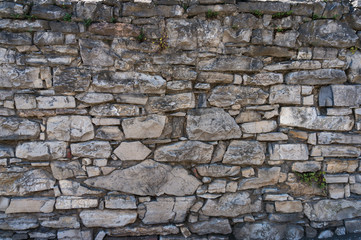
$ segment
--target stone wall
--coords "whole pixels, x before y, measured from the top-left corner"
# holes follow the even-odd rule
[[[249,2],[230,0],[195,0],[187,1],[153,0],[131,1],[19,0],[0,2],[0,239],[118,239],[145,236],[149,239],[239,239],[296,239],[360,233],[361,217],[361,55],[360,49],[361,25],[361,3],[323,1],[319,2]]]

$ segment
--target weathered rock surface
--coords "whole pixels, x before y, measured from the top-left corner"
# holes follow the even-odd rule
[[[209,103],[213,106],[220,107],[227,107],[235,104],[248,105],[253,105],[264,104],[268,97],[268,93],[264,92],[261,88],[246,87],[242,87],[234,85],[228,85],[224,86],[219,86],[214,88],[211,93],[208,99]]]
[[[76,216],[60,216],[60,217],[42,221],[40,223],[41,226],[51,228],[60,228],[58,229],[67,228],[80,228],[80,224]]]
[[[317,134],[318,144],[352,144],[350,145],[357,144],[361,144],[361,136],[357,134],[348,134],[333,132],[322,132]]]
[[[38,219],[34,216],[21,216],[23,217],[15,216],[17,217],[1,218],[0,219],[0,229],[3,230],[24,230],[36,228],[40,225],[39,224]]]
[[[135,26],[131,24],[121,23],[110,23],[102,22],[100,23],[96,23],[91,25],[88,30],[92,33],[95,34],[104,35],[108,36],[109,35],[119,37],[137,37],[140,33],[140,29]]]
[[[150,113],[166,112],[173,111],[178,111],[178,110],[194,108],[195,106],[195,95],[192,93],[181,93],[177,94],[167,95],[160,97],[150,97],[148,101],[146,106],[146,110]]]
[[[122,123],[122,127],[126,138],[129,139],[139,139],[152,138],[156,138],[160,137],[167,121],[167,116],[152,114],[154,115],[149,115],[145,117],[128,118],[123,120]]]
[[[198,65],[199,66],[199,70],[206,71],[219,71],[236,72],[240,71],[245,72],[252,72],[260,70],[263,66],[263,64],[260,60],[253,58],[241,56],[242,57],[226,57],[222,56],[222,57],[206,60],[200,61]]]
[[[241,169],[239,166],[229,166],[217,164],[211,164],[209,165],[200,165],[196,167],[197,171],[200,176],[213,177],[223,177],[234,176],[239,174]]]
[[[354,30],[351,29],[347,24],[340,22],[332,20],[319,20],[315,21],[311,21],[300,26],[300,34],[299,39],[300,41],[309,43],[315,46],[338,47],[343,47],[347,48],[355,45],[359,39]]]
[[[110,190],[120,191],[133,194],[144,196],[148,195],[153,196],[165,194],[179,196],[190,195],[194,193],[195,191],[201,184],[196,178],[191,175],[182,167],[172,167],[165,164],[161,164],[151,160],[145,160],[139,164],[123,170],[116,170],[106,176],[92,178],[85,181],[85,183],[91,186],[103,188]]]
[[[361,149],[353,146],[330,145],[326,146],[319,145],[313,147],[311,152],[311,156],[315,156],[334,157],[359,157],[361,153]]]
[[[47,125],[47,135],[49,140],[75,141],[85,141],[90,140],[94,138],[94,129],[90,117],[84,116],[58,116],[56,117],[52,117],[48,118]]]
[[[286,85],[277,85],[275,86],[271,86],[270,91],[269,102],[272,104],[278,103],[281,104],[300,104],[301,102],[301,88],[300,86],[296,86],[290,85],[292,86]]]
[[[286,74],[285,78],[285,82],[288,84],[295,84],[314,85],[318,85],[341,84],[347,81],[347,77],[343,70],[335,69],[321,69],[319,70],[307,71],[303,71],[293,72]]]
[[[208,163],[211,161],[213,150],[213,146],[209,144],[203,143],[199,141],[183,141],[175,143],[169,145],[162,146],[157,148],[154,154],[154,160],[162,162],[180,162],[203,163]]]
[[[118,156],[120,160],[126,161],[131,160],[144,160],[151,152],[151,150],[139,141],[135,141],[137,142],[123,142],[114,150],[114,154]]]
[[[99,190],[94,190],[82,185],[78,182],[70,180],[60,180],[59,182],[59,186],[62,194],[68,196],[74,196],[91,195],[95,195],[100,194],[103,192]],[[68,176],[80,176],[85,175],[85,172],[81,171],[80,169],[80,165],[77,165],[78,169],[75,168],[71,169],[72,165],[70,164],[65,164],[66,168],[63,169],[64,171],[67,170],[70,172]],[[52,163],[52,169],[54,169],[53,173],[54,172],[55,174],[55,171],[59,171],[59,169],[55,170],[55,168],[58,168],[62,166],[60,165],[56,165]],[[59,179],[63,179],[64,177],[64,173],[61,173],[63,176],[56,178]],[[65,178],[67,177],[65,174]],[[79,171],[79,173],[76,172]]]
[[[148,225],[143,225],[141,224],[135,227],[131,227],[113,228],[109,229],[110,235],[115,236],[127,236],[125,237],[134,236],[140,236],[159,235],[174,235],[179,233],[179,228],[174,225],[158,225],[160,226],[154,225],[156,226]]]
[[[239,127],[231,116],[222,109],[218,108],[210,108],[206,109],[199,109],[189,110],[187,116],[187,125],[186,129],[188,136],[189,140],[221,140],[237,138],[241,138],[241,131]]]
[[[337,131],[347,131],[351,130],[354,124],[353,118],[346,116],[321,116],[317,114],[316,108],[312,107],[282,107],[280,114],[280,126],[287,126],[303,128],[313,130],[324,130],[328,131],[332,130]]]
[[[349,107],[358,106],[361,104],[361,99],[360,95],[361,87],[360,85],[330,85],[332,86],[323,87],[321,88],[319,98],[319,105],[322,106],[334,106],[341,107],[345,106]]]
[[[4,145],[0,145],[0,158],[10,157],[14,157],[15,156],[14,151],[14,149],[10,146]]]
[[[269,148],[270,156],[270,160],[308,160],[309,156],[309,154],[308,149],[306,144],[271,144]]]
[[[111,195],[105,197],[105,206],[106,208],[115,209],[137,209],[137,201],[135,197],[131,195]]]
[[[195,200],[194,196],[190,197],[181,197],[171,198],[167,197],[157,198],[157,201],[146,202],[140,205],[140,209],[144,207],[146,211],[144,216],[141,221],[146,224],[152,224],[167,223],[172,222],[179,223],[184,221],[188,211],[190,207],[194,204]]]
[[[89,87],[91,80],[91,75],[85,70],[87,69],[71,68],[55,68],[54,71],[53,80],[53,84],[55,91],[60,92],[85,91]]]
[[[18,173],[0,173],[0,194],[5,196],[10,195],[21,196],[25,195],[29,193],[38,192],[52,189],[55,183],[55,179],[51,175],[51,174],[41,169],[36,169],[34,170],[30,170],[23,173],[22,172]]]
[[[76,106],[75,98],[71,96],[40,96],[36,98],[39,110],[40,109],[50,109],[75,108]]]
[[[242,214],[256,212],[261,212],[261,207],[262,201],[261,199],[251,200],[249,192],[238,192],[236,193],[227,193],[223,195],[218,199],[214,200],[215,199],[208,199],[205,204],[201,209],[201,213],[208,216],[214,216],[235,217]]]
[[[265,159],[264,147],[259,142],[255,141],[243,141],[235,140],[230,143],[224,156],[222,162],[226,164],[245,165],[262,165]]]
[[[277,126],[278,126],[276,121],[269,121],[263,120],[265,121],[250,122],[242,124],[241,127],[243,133],[247,133],[251,134],[260,133],[272,132],[272,131],[276,130]]]
[[[44,142],[27,142],[19,144],[16,148],[16,157],[31,160],[52,160],[66,157],[66,149],[67,145],[66,142],[58,141],[48,141]]]
[[[304,203],[304,211],[307,217],[312,221],[334,221],[346,219],[350,218],[361,217],[361,203],[356,200],[347,200],[341,199],[343,200],[321,200],[317,202]]]
[[[136,211],[126,210],[85,210],[80,213],[80,217],[83,223],[86,227],[101,227],[108,228],[121,227],[135,222],[137,218],[137,214]]]
[[[40,127],[39,123],[31,121],[26,119],[14,117],[0,117],[0,140],[13,140],[17,139],[20,140],[31,139],[35,139],[39,136],[40,132]]]
[[[108,45],[104,43],[105,42],[99,40],[85,39],[80,39],[79,42],[80,50],[80,54],[84,65],[95,66],[101,66],[105,67],[114,65],[114,60],[113,55]]]
[[[6,214],[15,213],[27,213],[36,212],[49,213],[53,211],[55,200],[54,198],[15,198],[11,200],[10,204],[6,210],[5,212]]]
[[[35,67],[17,67],[15,68],[9,65],[2,65],[0,68],[0,87],[5,88],[15,88],[13,87],[24,89],[31,88],[35,88],[35,89],[43,87],[43,83],[40,77],[39,78],[40,69]]]
[[[258,171],[258,177],[254,178],[251,178],[240,180],[238,186],[238,190],[255,189],[265,186],[272,185],[274,185],[278,183],[280,171],[281,171],[280,167],[273,167],[271,168],[260,168]]]
[[[89,141],[91,142],[75,143],[71,144],[70,146],[72,155],[78,157],[103,158],[107,158],[111,155],[112,149],[112,148],[109,143],[110,142],[102,141]]]
[[[57,210],[58,209],[68,209],[87,208],[93,208],[98,206],[98,198],[94,197],[89,197],[69,196],[59,196],[61,197],[57,197],[55,206]]]
[[[165,93],[166,85],[166,80],[159,76],[148,75],[143,73],[131,72],[117,72],[113,73],[105,72],[94,76],[92,86],[96,91],[104,92],[117,93],[149,93],[160,94]]]
[[[259,73],[252,76],[244,75],[244,85],[251,85],[262,86],[266,86],[283,83],[283,75],[278,73]]]
[[[139,115],[141,109],[137,106],[124,104],[103,104],[101,105],[97,105],[91,108],[90,112],[90,115],[95,116],[99,116],[106,117],[104,116],[116,117],[135,116]]]
[[[231,226],[228,219],[220,218],[210,218],[210,220],[197,222],[197,223],[190,224],[189,227],[191,232],[199,235],[214,234],[230,234],[232,231]]]
[[[53,175],[56,179],[61,180],[74,177],[85,177],[86,175],[85,171],[82,168],[79,162],[77,161],[73,161],[69,162],[65,161],[52,161],[50,165],[52,170]]]

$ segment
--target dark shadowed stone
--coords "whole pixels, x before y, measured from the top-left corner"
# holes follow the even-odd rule
[[[137,37],[140,33],[140,29],[134,25],[125,23],[109,23],[103,22],[101,23],[97,23],[93,24],[89,27],[88,31],[94,34],[103,35],[107,35],[119,37]]]
[[[352,107],[361,105],[361,85],[330,85],[332,86],[323,87],[321,88],[319,98],[319,106],[323,106]]]
[[[199,70],[206,71],[232,71],[239,72],[237,71],[251,72],[260,70],[263,66],[263,64],[260,60],[253,58],[242,56],[238,57],[222,56],[218,58],[212,58],[214,59],[200,61],[198,65]]]
[[[346,18],[351,27],[356,30],[361,30],[361,9],[357,9],[357,8],[352,11],[354,12],[352,12],[346,16]]]
[[[1,2],[0,5],[0,17],[3,18],[13,17],[17,15],[21,16],[26,13],[24,12],[27,10],[27,6],[25,5],[19,4],[12,2]]]
[[[31,121],[26,119],[14,117],[0,117],[0,140],[17,140],[34,139],[38,137],[40,133],[40,127],[39,123]]]
[[[15,156],[14,151],[14,150],[11,146],[3,145],[0,144],[0,158],[10,157],[14,157]]]
[[[50,27],[52,31],[56,32],[71,33],[78,33],[79,31],[79,27],[77,23],[73,22],[64,22],[53,21],[49,22]]]
[[[53,82],[53,86],[56,92],[71,92],[86,91],[89,86],[90,85],[91,77],[90,73],[84,69],[74,68],[67,68],[63,69],[59,68],[55,68],[54,71]]]
[[[344,71],[343,70],[335,69],[321,69],[319,70],[294,72],[286,74],[285,78],[285,82],[288,84],[292,84],[315,85],[322,85],[335,84],[339,84],[343,83],[347,81],[347,77]]]
[[[273,14],[281,12],[286,12],[290,10],[290,5],[289,3],[279,2],[239,2],[238,5],[238,10],[241,12],[253,12],[256,10],[266,14]]]
[[[228,147],[226,152],[223,158],[223,163],[227,164],[242,165],[262,165],[265,159],[265,155],[263,146],[257,141],[243,141],[233,140]]]
[[[188,173],[184,168],[179,166],[173,168],[170,166],[165,164],[161,164],[151,160],[145,160],[139,164],[122,170],[116,170],[106,176],[91,178],[85,181],[85,183],[91,186],[103,188],[110,190],[120,191],[143,196],[151,195],[152,196],[158,196],[164,194],[179,196],[192,195],[201,184],[194,176],[188,174]]]
[[[350,131],[354,124],[354,119],[349,116],[321,116],[317,114],[316,108],[312,107],[282,107],[280,115],[280,126],[289,126],[302,128],[314,130],[326,130],[331,131],[329,130],[340,131]]]
[[[112,228],[108,230],[110,236],[122,236],[126,237],[133,236],[141,236],[160,235],[171,235],[178,234],[179,232],[179,228],[174,225],[161,225],[157,226],[157,225],[153,226],[145,225],[140,224],[140,225],[128,227],[118,228]]]
[[[208,141],[217,140],[221,140],[237,138],[241,138],[241,131],[239,127],[231,116],[222,109],[218,108],[208,108],[206,109],[197,109],[189,110],[187,116],[187,125],[186,129],[188,136],[190,140],[204,140]]]
[[[299,40],[308,44],[311,44],[315,46],[325,46],[345,48],[351,47],[356,45],[359,39],[354,30],[353,30],[345,23],[340,22],[332,20],[318,20],[314,21],[310,21],[306,23],[301,25],[299,32],[300,32]]]
[[[254,200],[250,199],[250,194],[247,192],[238,192],[236,193],[227,193],[222,196],[218,199],[208,199],[202,209],[201,213],[208,216],[214,216],[235,217],[242,214],[256,212],[261,212],[262,202],[261,198]]]
[[[228,219],[220,218],[210,218],[210,219],[206,221],[202,221],[195,223],[190,224],[189,227],[191,232],[199,235],[212,234],[230,234],[232,231],[230,224]]]
[[[35,5],[32,7],[31,14],[38,18],[42,19],[51,20],[58,20],[63,19],[64,15],[65,17],[66,12],[67,11],[62,8],[54,5]]]
[[[86,39],[80,39],[79,41],[80,51],[81,57],[84,65],[97,66],[101,66],[105,67],[114,65],[114,59],[110,49],[109,46],[102,41],[98,40]]]
[[[7,45],[5,44],[12,45],[31,45],[32,43],[32,35],[29,33],[15,33],[3,31],[1,31],[0,34],[0,44]]]
[[[30,229],[37,228],[39,225],[37,217],[33,216],[25,216],[21,217],[17,216],[16,217],[12,217],[0,218],[0,229],[3,230],[25,230]]]
[[[52,189],[55,183],[55,180],[51,174],[41,169],[37,169],[35,170],[31,170],[24,173],[0,173],[0,194],[5,196],[9,195],[20,196],[27,195],[25,194],[36,192],[48,190]]]
[[[43,82],[41,78],[39,77],[40,73],[40,69],[39,68],[31,67],[21,67],[17,66],[16,68],[12,66],[8,65],[2,65],[0,68],[0,87],[3,88],[19,88],[24,89],[39,88],[43,88]]]
[[[59,45],[63,44],[64,40],[64,34],[59,32],[36,32],[34,35],[34,44],[37,45],[41,46],[46,45]]]
[[[333,95],[331,86],[324,86],[326,87],[321,87],[319,94],[319,106],[333,106]]]
[[[47,21],[41,20],[29,21],[17,20],[4,19],[0,20],[0,29],[5,29],[13,31],[26,31],[30,29],[31,29],[34,31],[43,31],[49,29],[49,24]]]
[[[312,221],[331,221],[344,220],[344,219],[360,217],[361,215],[361,202],[356,200],[347,200],[341,199],[343,200],[321,200],[317,202],[304,203],[304,212],[307,217]]]
[[[167,162],[167,161],[172,162],[181,162],[204,163],[208,163],[211,161],[213,150],[213,146],[209,144],[204,143],[197,141],[182,141],[157,148],[154,154],[154,158],[156,161]]]
[[[268,98],[269,94],[265,92],[260,88],[248,87],[242,87],[234,85],[226,85],[224,86],[218,86],[213,89],[208,99],[209,103],[214,106],[219,107],[227,107],[235,104],[248,105],[253,105],[264,104]]]
[[[269,46],[262,46],[256,45],[258,46],[252,45],[254,46],[250,46],[250,48],[245,52],[251,56],[257,57],[258,56],[265,56],[280,57],[284,57],[289,58],[296,55],[296,53],[295,51],[291,51],[287,48],[283,47]]]

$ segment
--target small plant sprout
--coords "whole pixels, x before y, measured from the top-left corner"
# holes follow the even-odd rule
[[[72,14],[68,13],[67,12],[63,18],[64,21],[71,22]]]
[[[189,7],[189,5],[185,3],[182,5],[182,6],[185,12]]]
[[[84,19],[83,22],[86,27],[89,27],[92,23],[92,19]]]
[[[260,18],[264,15],[261,11],[257,10],[253,10],[251,13],[258,18]]]
[[[33,15],[24,15],[25,18],[29,20],[33,21],[37,19],[37,17]]]
[[[292,16],[293,11],[289,11],[285,12],[280,12],[272,15],[273,20],[274,19],[278,19],[290,16],[291,14]]]
[[[232,25],[232,29],[235,30],[239,29],[238,28],[238,26],[236,25]]]
[[[281,27],[277,27],[276,30],[278,32],[284,32],[286,30]]]
[[[111,23],[116,23],[116,18],[114,17],[111,18]]]
[[[145,41],[146,40],[145,35],[143,29],[141,29],[139,34],[136,38],[139,43],[140,41],[140,43]]]
[[[354,46],[349,49],[352,54],[355,54],[358,49],[356,46]]]
[[[326,180],[324,176],[325,172],[321,171],[316,171],[318,172],[307,172],[301,173],[295,172],[295,174],[299,177],[302,182],[306,183],[311,186],[314,184],[316,184],[319,188],[323,190],[324,194],[325,193],[327,185],[326,184]]]
[[[218,12],[213,11],[209,9],[206,13],[206,18],[209,19],[213,19],[217,18],[218,14]]]
[[[159,50],[161,51],[166,49],[170,46],[168,46],[168,42],[167,41],[168,37],[166,33],[163,33],[162,36],[163,37],[161,37],[155,41],[153,41],[153,43],[158,45],[159,46]]]

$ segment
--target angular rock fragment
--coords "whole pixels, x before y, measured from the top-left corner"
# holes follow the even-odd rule
[[[202,221],[195,223],[190,224],[189,228],[191,232],[199,235],[214,234],[230,234],[232,231],[231,226],[228,219],[222,218],[210,218],[210,219],[206,221]]]
[[[15,156],[14,151],[14,149],[10,146],[4,145],[0,145],[0,158],[13,157]]]
[[[122,140],[124,139],[124,135],[122,131],[116,126],[100,126],[96,131],[95,138],[101,140],[110,140],[108,141],[115,140]]]
[[[21,15],[25,14],[26,9],[27,11],[26,5],[19,4],[14,2],[1,2],[0,5],[0,17],[3,18],[12,17],[15,15]]]
[[[101,35],[121,37],[137,37],[140,33],[140,29],[134,25],[125,23],[114,23],[100,22],[102,23],[97,23],[93,24],[89,27],[88,31],[94,34]]]
[[[126,161],[131,160],[144,160],[151,152],[151,150],[139,141],[135,142],[123,142],[114,150],[114,154],[118,156],[120,160]]]
[[[308,157],[309,154],[308,149],[306,144],[271,144],[269,148],[270,156],[270,160],[308,160],[309,156]]]
[[[68,209],[87,208],[93,208],[98,206],[98,198],[94,197],[88,197],[68,196],[59,196],[61,197],[57,197],[55,206],[57,210],[58,209]]]
[[[261,207],[262,201],[261,199],[251,200],[249,192],[238,192],[236,193],[227,193],[223,195],[218,199],[208,199],[205,204],[201,209],[201,213],[208,216],[213,216],[234,217],[243,214],[255,212],[261,212]]]
[[[35,67],[21,67],[19,66],[15,68],[13,66],[7,65],[4,65],[0,66],[0,87],[5,88],[15,88],[26,89],[31,88],[29,89],[36,88],[34,89],[43,88],[43,82],[41,78],[39,77],[40,73],[40,69]],[[0,34],[0,39],[1,37],[1,32]],[[1,43],[1,38],[0,41]]]
[[[91,186],[97,187],[144,196],[150,195],[151,196],[158,196],[164,194],[179,196],[192,195],[201,184],[196,178],[191,175],[189,175],[187,171],[181,167],[176,167],[172,168],[171,166],[165,164],[161,164],[151,160],[146,160],[132,167],[121,170],[116,170],[106,176],[97,177],[86,180],[85,183]]]
[[[105,197],[105,206],[106,208],[115,209],[137,209],[137,202],[135,197],[131,195],[110,195]]]
[[[110,49],[109,46],[102,41],[98,40],[86,39],[80,39],[79,42],[80,50],[80,54],[84,65],[95,66],[109,67],[114,65],[114,59],[113,54]]]
[[[41,221],[40,224],[41,226],[51,228],[57,228],[61,229],[68,228],[80,228],[80,224],[76,216],[58,216],[60,217],[50,219],[48,220]]]
[[[60,180],[59,182],[59,186],[62,194],[66,196],[74,196],[91,195],[95,195],[100,194],[103,192],[99,190],[94,190],[84,186],[78,182],[70,180]],[[71,173],[67,176],[78,176],[80,175],[76,173],[77,169],[73,169],[73,173]],[[86,172],[80,171],[80,174],[84,176]],[[55,167],[53,163],[52,165],[52,169],[56,169],[56,165]],[[64,165],[70,168],[71,168],[71,165],[66,164]],[[62,179],[65,177],[59,177],[58,175],[57,179]],[[54,170],[53,173],[56,174]],[[80,165],[77,166],[80,167]]]
[[[49,213],[53,211],[55,200],[54,198],[33,198],[27,197],[29,198],[13,198],[5,212],[6,214],[15,213],[29,213],[36,212]]]
[[[359,157],[361,153],[361,149],[353,146],[328,145],[328,146],[319,145],[313,147],[311,152],[311,156],[315,156],[332,157]]]
[[[75,108],[76,106],[75,98],[71,96],[40,96],[36,98],[38,104],[38,108],[41,109],[50,109]]]
[[[8,230],[19,231],[24,230],[37,228],[39,225],[37,217],[33,216],[23,216],[21,217],[18,216],[14,217],[0,218],[0,229],[3,230]]]
[[[157,148],[154,154],[154,160],[162,162],[181,162],[204,163],[208,163],[211,161],[213,150],[213,146],[209,144],[204,143],[197,141],[179,141],[181,142],[174,143],[170,145],[160,146],[162,147]]]
[[[123,120],[122,123],[122,127],[126,138],[129,139],[137,139],[156,138],[160,137],[167,121],[167,116],[152,114],[154,115],[149,115],[144,117],[128,118]]]
[[[53,86],[56,92],[71,92],[76,91],[74,92],[86,91],[90,84],[91,80],[91,76],[89,72],[85,69],[77,68],[70,67],[72,68],[56,68],[54,69],[53,78]]]
[[[271,86],[270,91],[269,102],[272,104],[278,103],[283,104],[300,104],[301,102],[301,87],[299,86],[281,85],[277,85],[275,86]]]
[[[47,125],[47,135],[49,140],[75,141],[85,141],[90,140],[94,138],[94,129],[90,117],[84,116],[57,116],[48,118]]]
[[[17,140],[34,139],[38,137],[40,133],[40,127],[39,123],[31,121],[26,119],[14,117],[0,117],[0,140]]]
[[[66,13],[66,9],[65,11],[63,8],[53,5],[49,5],[37,4],[33,6],[31,10],[31,15],[41,19],[52,20],[62,20]]]
[[[283,75],[278,73],[259,73],[252,76],[245,75],[244,78],[244,85],[245,85],[266,86],[283,83]]]
[[[84,210],[80,213],[80,217],[83,223],[86,227],[101,227],[108,228],[121,227],[135,222],[137,218],[137,213],[136,211],[126,210]]]
[[[197,171],[200,176],[212,177],[216,177],[216,178],[220,177],[224,177],[235,176],[239,174],[241,169],[239,166],[229,166],[217,164],[212,164],[208,165],[201,165],[196,167]]]
[[[260,133],[272,132],[272,131],[276,130],[277,126],[277,122],[275,121],[259,121],[257,122],[253,122],[243,123],[241,126],[242,132],[251,134]]]
[[[66,149],[67,145],[66,142],[56,141],[48,141],[44,142],[26,142],[19,144],[16,148],[16,157],[31,160],[52,160],[66,157]]]
[[[332,86],[323,87],[321,88],[319,98],[319,105],[322,106],[326,106],[347,107],[352,107],[361,105],[361,96],[360,94],[361,90],[361,86],[359,85],[330,85]]]
[[[136,116],[140,114],[140,109],[138,106],[122,104],[101,104],[103,105],[98,105],[91,108],[89,114],[93,116],[102,116],[102,117],[106,116],[115,117]]]
[[[339,131],[350,131],[354,125],[354,121],[352,117],[346,116],[321,116],[317,114],[316,108],[312,107],[282,107],[280,115],[280,126],[287,126],[303,128],[313,130]]]
[[[239,181],[238,190],[255,189],[265,186],[278,184],[279,176],[281,169],[280,167],[273,167],[271,168],[260,168],[258,171],[258,177],[245,179]]]
[[[109,143],[110,142],[102,141],[89,141],[91,142],[75,143],[71,144],[70,146],[72,155],[78,157],[103,158],[107,158],[111,155],[112,149],[112,148]]]
[[[218,108],[208,108],[204,109],[199,109],[189,110],[187,116],[187,125],[186,129],[188,136],[189,140],[204,140],[206,141],[221,140],[237,138],[241,138],[241,131],[239,127],[231,116],[222,109]]]
[[[285,82],[288,84],[315,85],[341,84],[347,81],[347,77],[343,70],[335,69],[322,69],[318,70],[308,71],[303,71],[293,72],[286,74],[285,78]]]
[[[160,235],[174,235],[179,233],[179,228],[174,225],[145,225],[139,224],[141,225],[136,226],[117,228],[113,228],[109,229],[109,234],[112,236],[122,236],[126,237],[133,236],[139,236]]]
[[[360,217],[361,215],[361,202],[356,200],[347,200],[341,199],[343,200],[321,200],[317,202],[310,202],[304,204],[304,212],[307,217],[312,221],[333,221],[344,220],[344,219]]]
[[[32,43],[32,35],[29,33],[16,33],[4,31],[1,31],[0,34],[0,44],[17,45],[15,46],[24,45],[31,45]]]
[[[243,165],[262,165],[265,159],[264,147],[259,142],[255,141],[243,141],[235,140],[230,143],[224,156],[222,162],[226,164]]]
[[[177,94],[167,95],[160,97],[149,97],[149,99],[146,106],[146,110],[150,113],[164,112],[173,111],[178,111],[178,110],[194,108],[195,106],[195,95],[192,93],[181,93]]]
[[[229,56],[225,57],[223,56],[221,57],[208,60],[203,60],[198,63],[198,66],[199,70],[206,71],[222,71],[241,72],[239,71],[246,72],[252,72],[260,70],[263,66],[263,64],[260,60],[253,58],[243,56],[239,57],[231,57]]]
[[[44,170],[40,169],[30,170],[23,173],[0,173],[0,195],[6,196],[11,195],[17,196],[21,196],[25,195],[29,193],[38,192],[52,189],[55,183],[55,180],[52,175]]]
[[[52,171],[53,175],[56,179],[61,180],[74,177],[85,177],[86,175],[85,171],[82,168],[79,162],[77,161],[73,161],[69,162],[65,161],[52,161],[50,166],[51,166]],[[68,195],[66,194],[64,193],[64,195]]]
[[[98,93],[89,92],[85,93],[82,93],[75,96],[79,101],[89,104],[97,104],[109,102],[114,100],[114,98],[112,94],[104,93]]]

